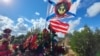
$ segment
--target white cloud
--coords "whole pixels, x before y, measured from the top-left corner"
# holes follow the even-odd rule
[[[31,30],[32,27],[33,29],[40,28],[42,31],[45,27],[45,25],[47,29],[48,24],[45,23],[47,23],[46,19],[45,19],[41,17],[38,19],[32,19],[30,20],[25,18],[25,21],[29,22],[29,23],[33,25],[30,27],[30,29],[27,30]]]
[[[46,20],[42,18],[38,19],[32,19],[31,22],[33,25],[34,29],[39,28],[42,30],[45,28]]]
[[[13,25],[14,21],[9,18],[5,16],[0,15],[0,30],[4,30],[6,28],[13,28]]]
[[[59,32],[55,33],[57,34],[58,38],[64,38],[65,35],[63,33]]]
[[[80,23],[81,18],[80,17],[77,19],[72,21],[71,19],[69,22],[68,22],[70,27],[69,28],[68,32],[71,33],[73,32],[75,27],[79,25]]]
[[[39,16],[41,14],[39,12],[35,12],[35,14]]]
[[[24,21],[24,18],[18,18],[18,20],[16,21],[18,21],[16,25],[14,26],[13,33],[17,34],[15,35],[26,34],[28,30],[28,28],[29,28],[27,24],[24,23],[25,19]]]
[[[95,16],[100,13],[100,2],[96,2],[98,3],[95,3],[87,9],[87,14],[90,18],[91,17]]]
[[[24,22],[24,19],[22,18],[18,18],[17,22],[18,21],[20,23]]]
[[[47,0],[42,0],[45,2],[47,2]]]
[[[12,30],[12,35],[16,35],[23,34],[27,33],[28,29],[29,28],[27,24],[24,23],[24,19],[22,18],[18,18],[17,22],[18,21],[16,24],[15,24],[13,20],[5,16],[0,15],[0,32],[1,34],[3,30],[7,28],[13,29]]]
[[[19,30],[19,32],[23,32],[21,31],[25,32],[27,30],[28,26],[27,24],[23,23],[17,23],[15,27],[15,29]]]
[[[30,20],[26,18],[19,18],[17,19],[17,23],[14,23],[14,20],[11,19],[5,16],[0,15],[0,33],[2,33],[2,30],[6,29],[4,28],[8,28],[12,29],[12,35],[16,35],[17,37],[17,35],[26,34],[27,32],[28,31],[32,29],[30,28],[35,28],[33,29],[40,28],[42,31],[44,29],[46,24],[45,25],[46,21],[43,17],[42,19],[42,17],[38,19],[32,19]],[[28,23],[26,24],[25,22],[27,21]],[[29,22],[29,24],[30,24],[32,25],[28,25]]]
[[[25,21],[29,23],[31,23],[31,20],[30,20],[26,18],[24,18]]]
[[[83,28],[85,27],[81,27],[81,29],[80,27],[78,31],[80,32],[85,29]]]

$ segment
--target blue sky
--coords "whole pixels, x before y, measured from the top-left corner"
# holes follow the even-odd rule
[[[47,21],[45,21],[47,14],[47,10],[48,4],[47,0],[7,0],[10,1],[9,3],[2,0],[0,0],[0,28],[1,26],[0,31],[1,33],[3,29],[7,28],[11,28],[13,30],[13,34],[17,35],[18,33],[18,35],[23,33],[24,35],[25,33],[25,32],[29,31],[32,27],[36,28],[37,27],[44,28],[45,23],[42,23]],[[86,23],[91,29],[95,29],[96,27],[100,28],[100,5],[99,7],[100,3],[100,0],[73,0],[76,1],[80,1],[78,6],[76,10],[75,8],[76,12],[77,13],[75,13],[77,17],[71,18],[65,18],[64,21],[70,24],[70,30],[68,31],[72,32],[74,30],[81,30]],[[55,0],[54,0],[55,2],[57,1]],[[72,5],[74,3],[73,1]]]

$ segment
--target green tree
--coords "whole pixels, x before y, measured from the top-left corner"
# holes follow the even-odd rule
[[[23,40],[25,37],[25,35],[20,35],[18,36],[14,37],[16,36],[12,37],[13,39],[11,42],[11,43],[16,44],[20,44]]]
[[[96,56],[96,53],[98,49],[98,43],[100,43],[100,39],[99,41],[98,39],[100,36],[98,37],[96,34],[96,32],[92,32],[92,31],[88,26],[84,26],[84,30],[80,31],[82,32],[74,31],[74,33],[72,35],[71,42],[70,43],[73,50],[78,53],[78,56]],[[98,41],[97,42],[97,40],[98,40]]]
[[[96,49],[98,51],[96,53],[98,54],[95,56],[100,56],[100,29],[96,28],[95,32],[95,36],[96,40],[95,38],[96,43],[95,43],[97,47]]]
[[[28,31],[26,35],[25,34],[25,38],[29,37],[32,33],[33,32]]]

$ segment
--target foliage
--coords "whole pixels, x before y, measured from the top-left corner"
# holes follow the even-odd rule
[[[33,30],[33,27],[30,32],[29,30],[26,35],[22,35],[24,34],[14,37],[12,37],[13,39],[12,43],[14,44],[18,44],[21,43],[32,34],[37,33],[41,33],[39,28]]]
[[[80,31],[82,32],[76,31],[74,31],[74,32],[71,39],[70,44],[73,50],[78,53],[78,56],[96,56],[96,52],[99,50],[100,46],[99,42],[100,44],[100,30],[99,29],[94,32],[92,32],[92,31],[88,26],[84,26],[84,30]]]
[[[14,36],[15,37],[10,37],[12,38],[11,43],[14,44],[18,44],[22,42],[24,40],[25,36],[26,35],[20,35],[16,37]]]
[[[80,31],[74,31],[74,33],[72,34],[66,34],[66,36],[71,38],[70,41],[71,48],[76,52],[78,53],[78,56],[93,56],[100,55],[97,53],[100,53],[99,49],[100,51],[100,29],[97,28],[95,31],[92,31],[88,26],[84,26],[84,29],[83,30],[79,32]],[[31,30],[31,33],[30,31],[26,33],[28,34],[24,35],[21,35],[17,37],[14,37],[14,39],[13,43],[21,43],[22,40],[26,38],[32,34],[36,33],[40,33],[39,34],[40,39],[39,37],[40,40],[43,33],[39,30],[41,29],[34,29],[36,30]]]

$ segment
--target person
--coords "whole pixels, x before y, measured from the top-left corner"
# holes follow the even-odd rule
[[[0,56],[12,56],[12,53],[15,51],[12,49],[12,45],[10,43],[10,38],[11,34],[10,36],[11,30],[12,29],[7,29],[9,28],[3,30],[3,32],[4,33],[0,38]]]
[[[9,45],[11,41],[11,29],[7,28],[3,30],[3,38],[8,41],[7,42]]]
[[[0,40],[0,56],[12,56],[12,54],[11,50],[10,50],[8,45],[6,45],[5,40],[6,39],[2,38]]]

